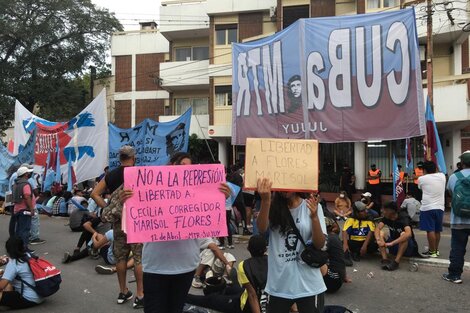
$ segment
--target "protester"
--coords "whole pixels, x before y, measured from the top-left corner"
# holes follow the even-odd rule
[[[35,286],[35,282],[30,268],[28,264],[28,258],[32,256],[25,251],[25,244],[20,237],[10,237],[5,244],[5,248],[9,257],[9,259],[4,272],[0,280],[0,307],[5,306],[11,309],[24,309],[35,306],[43,302],[43,298],[38,295],[35,290],[27,284]],[[22,283],[19,279],[22,280],[29,284]]]
[[[303,200],[300,193],[290,192],[275,192],[272,198],[271,189],[272,184],[268,178],[258,180],[258,191],[261,197],[261,208],[257,221],[260,232],[270,229],[270,242],[268,252],[268,274],[266,291],[270,296],[268,311],[272,313],[287,313],[292,305],[296,303],[300,312],[323,312],[325,286],[321,272],[319,268],[313,268],[306,264],[301,262],[299,257],[304,248],[292,228],[297,227],[305,242],[311,242],[316,249],[320,249],[324,247],[326,230],[323,211],[319,206],[316,197],[311,197]]]
[[[347,195],[346,191],[341,191],[338,196],[335,200],[335,205],[334,212],[336,216],[336,219],[340,220],[341,219],[346,220],[352,213],[351,205],[351,201],[349,197]]]
[[[100,274],[112,274],[117,272],[116,265],[116,260],[113,253],[113,248],[114,242],[113,231],[112,229],[107,231],[104,235],[97,233],[93,234],[92,241],[92,245],[94,249],[99,250],[99,254],[107,265],[111,265],[112,266],[95,265],[95,271]],[[127,262],[127,269],[133,268],[134,264],[134,259],[131,257]]]
[[[14,211],[11,217],[9,229],[11,238],[12,234],[21,238],[25,247],[24,246],[26,252],[32,252],[28,247],[31,229],[31,217],[35,215],[36,198],[33,192],[33,188],[28,181],[33,171],[34,170],[24,166],[17,169],[17,178],[12,187],[13,202],[15,202],[14,207]]]
[[[382,193],[381,186],[381,178],[382,174],[381,170],[376,167],[376,164],[371,164],[370,169],[367,176],[368,188],[372,194],[373,196],[373,201],[380,209],[381,205],[381,191]]]
[[[118,296],[117,303],[122,304],[133,298],[133,293],[127,287],[126,281],[127,263],[130,258],[131,251],[135,263],[134,270],[137,288],[136,295],[133,305],[135,309],[144,307],[143,277],[141,260],[142,252],[142,244],[128,244],[126,235],[121,228],[121,218],[116,218],[113,222],[113,234],[114,242],[113,251],[117,261],[116,266],[120,292]],[[93,190],[91,196],[92,198],[100,208],[104,208],[108,205],[102,196],[107,191],[114,193],[121,189],[124,182],[124,171],[125,167],[131,167],[135,165],[135,151],[133,147],[125,145],[119,149],[119,156],[120,166],[107,174],[98,184]],[[113,203],[120,208],[122,213],[122,206],[116,196]]]
[[[345,258],[341,242],[338,235],[339,227],[336,221],[330,218],[325,217],[325,222],[328,234],[327,241],[327,245],[328,263],[321,267],[321,271],[325,285],[326,285],[328,293],[334,293],[339,290],[344,282],[350,282],[350,279],[346,275],[346,271]]]
[[[198,239],[191,240],[171,241],[145,243],[142,254],[143,274],[143,280],[146,299],[144,303],[144,312],[181,312],[184,306],[184,301],[190,288],[195,273],[195,269],[198,265],[200,260],[199,253],[201,246],[202,240]],[[170,159],[170,165],[190,165],[192,162],[190,155],[185,153],[176,153]],[[125,201],[133,195],[133,190],[124,190],[121,194],[121,201]],[[229,197],[231,191],[227,184],[221,184],[219,190],[224,193],[226,198]]]
[[[435,163],[431,161],[426,161],[423,166],[424,171],[424,175],[418,178],[418,188],[422,190],[422,197],[420,211],[420,230],[427,231],[427,236],[429,248],[428,251],[425,251],[421,254],[436,258],[439,256],[439,246],[442,229],[443,220],[445,205],[445,197],[446,179],[444,173],[437,173]]]
[[[196,270],[194,277],[192,281],[192,287],[197,288],[203,288],[203,283],[204,277],[219,276],[228,275],[236,260],[232,254],[228,253],[223,253],[218,246],[216,240],[207,239],[208,242],[204,242],[202,245],[206,248],[201,251],[200,256],[200,262]]]
[[[243,235],[251,235],[252,233],[248,230],[248,226],[249,222],[247,220],[247,210],[246,205],[244,201],[243,193],[239,192],[237,196],[233,205],[237,208],[241,215],[242,219]],[[230,167],[230,172],[227,176],[227,181],[239,186],[242,190],[243,186],[243,178],[241,174],[241,169],[238,165],[234,165]]]
[[[344,223],[342,236],[343,238],[343,250],[345,254],[345,259],[347,260],[347,264],[351,263],[350,256],[355,262],[360,261],[361,256],[364,256],[368,253],[372,253],[377,251],[377,246],[373,239],[373,235],[375,230],[375,225],[367,211],[366,205],[360,201],[356,201],[353,205],[353,213],[349,219]]]
[[[391,201],[386,203],[383,208],[383,214],[384,218],[378,224],[374,233],[382,258],[381,262],[383,270],[393,271],[399,268],[399,264],[403,256],[409,257],[417,255],[417,244],[415,240],[413,231],[410,225],[410,221],[406,212],[401,211],[399,215],[397,206],[395,202]],[[388,249],[389,253],[396,257],[392,260],[388,259],[387,250]]]
[[[231,223],[232,209],[233,211],[232,205],[232,201],[235,195],[231,194],[231,196],[226,199],[225,204],[226,220],[227,230],[227,234],[228,248],[230,249],[234,249],[233,241],[233,237]],[[219,237],[220,245],[219,249],[220,247],[223,251],[225,244],[225,237]]]
[[[415,199],[413,194],[410,192],[408,192],[405,199],[404,200],[401,205],[401,209],[406,210],[410,218],[413,225],[418,224],[420,219],[420,209],[421,203]]]
[[[344,190],[346,193],[348,198],[351,199],[354,192],[356,192],[355,187],[355,176],[348,164],[344,164],[342,173],[340,179],[340,190]]]
[[[374,202],[372,198],[372,194],[370,192],[366,192],[362,194],[361,195],[361,202],[363,202],[366,206],[367,213],[373,217],[376,218],[380,216],[380,207]]]
[[[462,283],[461,275],[462,275],[465,258],[467,242],[470,235],[470,217],[464,217],[457,215],[456,216],[458,203],[454,200],[452,203],[451,212],[451,218],[450,222],[451,226],[451,249],[449,257],[450,265],[449,263],[448,272],[442,275],[443,279],[458,284]],[[451,175],[447,184],[447,189],[454,199],[454,195],[463,191],[456,190],[456,186],[459,185],[459,189],[463,188],[467,188],[467,194],[468,196],[468,184],[463,184],[464,179],[470,176],[470,150],[466,150],[460,157],[462,166],[462,170]],[[464,200],[462,196],[461,204],[466,206],[467,210],[470,206],[470,200],[467,195]]]
[[[210,294],[202,296],[189,294],[187,297],[187,303],[214,310],[231,313],[263,312],[261,309],[261,303],[266,304],[267,298],[264,292],[267,279],[267,275],[268,269],[266,251],[266,242],[262,235],[254,235],[249,239],[248,246],[248,250],[252,258],[242,261],[238,266],[238,283],[226,288],[219,294]]]

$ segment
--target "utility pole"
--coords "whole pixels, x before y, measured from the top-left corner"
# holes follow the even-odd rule
[[[431,107],[433,110],[433,33],[432,35],[433,29],[433,24],[432,17],[433,13],[432,6],[432,0],[427,0],[427,60],[426,58],[427,66],[427,83],[428,95]]]

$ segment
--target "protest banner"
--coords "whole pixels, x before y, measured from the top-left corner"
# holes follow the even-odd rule
[[[134,195],[125,202],[125,229],[128,243],[136,243],[181,240],[214,237],[222,237],[227,235],[225,204],[225,195],[218,190],[221,183],[225,182],[225,171],[223,165],[217,164],[207,165],[126,167],[124,171],[124,188],[134,190]]]
[[[36,132],[34,148],[34,162],[36,166],[45,168],[47,172],[54,171],[56,175],[66,177],[71,173],[77,183],[96,178],[101,175],[107,163],[108,152],[107,148],[108,136],[106,102],[106,92],[104,89],[91,103],[72,119],[66,122],[54,122],[43,119],[31,113],[20,103],[16,100],[15,113],[14,153],[16,154],[22,151],[33,131]]]
[[[118,127],[110,123],[109,126],[109,165],[112,170],[119,166],[119,148],[124,145],[129,145],[135,148],[136,152],[136,166],[167,165],[171,155],[178,152],[187,152],[189,144],[189,134],[192,109],[190,108],[175,120],[167,122],[158,122],[150,119],[146,119],[132,128],[124,129]]]
[[[410,8],[389,12],[304,19],[300,19],[287,28],[273,35],[254,41],[232,44],[232,120],[232,144],[244,145],[247,138],[271,138],[316,139],[323,143],[348,142],[379,140],[392,140],[425,135],[423,92],[422,88],[419,49],[414,10]]]
[[[311,191],[318,190],[318,141],[314,140],[280,139],[256,138],[248,138],[246,145],[245,174],[245,188],[251,190],[256,189],[258,178],[268,178],[273,182],[272,190],[287,191],[291,190],[300,191]]]

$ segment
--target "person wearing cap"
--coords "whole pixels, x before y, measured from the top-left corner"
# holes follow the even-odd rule
[[[12,187],[13,198],[15,202],[14,209],[10,222],[10,230],[14,228],[14,235],[22,239],[26,251],[29,252],[28,244],[29,244],[31,228],[31,217],[35,215],[36,198],[33,191],[33,188],[28,181],[32,174],[33,170],[34,169],[23,166],[16,171],[17,177]]]
[[[343,231],[342,235],[343,239],[343,248],[346,258],[349,254],[355,262],[360,261],[361,256],[365,256],[366,254],[375,252],[377,249],[373,236],[375,229],[375,225],[367,211],[367,207],[362,201],[356,201],[353,205],[353,214],[346,221],[343,227]]]
[[[399,268],[399,264],[403,256],[410,257],[419,255],[418,248],[410,222],[409,216],[403,211],[399,211],[396,202],[391,201],[384,204],[383,209],[383,219],[378,224],[375,230],[374,235],[382,257],[381,264],[383,270],[393,271]],[[390,254],[395,255],[392,260],[388,259],[387,249]]]
[[[437,167],[435,163],[431,161],[426,161],[423,167],[425,175],[418,178],[418,188],[422,190],[423,194],[421,202],[420,213],[420,223],[419,221],[420,230],[426,231],[429,249],[428,251],[425,251],[421,254],[436,258],[439,256],[439,246],[442,229],[445,206],[445,198],[446,178],[444,174],[437,172]]]
[[[366,192],[362,194],[361,195],[361,202],[362,202],[366,205],[367,213],[371,215],[371,216],[375,218],[380,216],[380,210],[376,209],[376,204],[373,200],[372,198],[372,194],[370,192]]]
[[[376,164],[371,164],[370,169],[368,172],[367,180],[368,184],[368,190],[370,190],[374,198],[374,201],[380,208],[381,204],[381,178],[382,174],[381,170],[376,167]]]
[[[335,203],[334,214],[336,215],[336,219],[340,220],[341,219],[346,220],[352,213],[351,205],[351,201],[346,192],[347,191],[341,191],[337,198],[335,200],[334,205]]]
[[[451,211],[450,227],[451,225],[451,249],[449,259],[450,263],[448,269],[448,273],[443,274],[442,278],[448,281],[458,284],[462,283],[461,274],[462,275],[465,258],[467,242],[470,235],[470,218],[465,218],[454,214],[454,209],[452,206]],[[470,150],[466,150],[460,157],[460,161],[462,165],[462,170],[457,173],[452,174],[449,178],[447,185],[447,189],[450,194],[453,195],[457,182],[470,176]]]
[[[421,201],[422,197],[422,192],[418,187],[418,178],[424,175],[424,171],[423,167],[424,163],[421,161],[419,161],[416,168],[414,168],[413,175],[413,191],[415,198],[419,201]]]
[[[137,289],[133,307],[136,309],[144,307],[143,274],[141,260],[142,262],[142,244],[127,244],[127,237],[121,228],[121,221],[120,219],[113,222],[113,232],[114,242],[113,251],[117,262],[116,267],[120,291],[118,296],[117,303],[122,304],[133,298],[133,293],[127,287],[126,279],[127,265],[131,251],[133,256],[135,264],[134,269]],[[112,170],[96,185],[91,194],[91,197],[100,208],[104,208],[108,205],[103,196],[106,192],[112,193],[121,188],[124,182],[124,168],[135,166],[135,149],[128,145],[123,145],[119,150],[119,156],[120,166]]]

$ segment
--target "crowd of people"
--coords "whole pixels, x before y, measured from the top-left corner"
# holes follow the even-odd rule
[[[75,186],[71,192],[64,191],[63,186],[54,185],[51,191],[40,192],[31,165],[23,164],[12,178],[9,235],[6,245],[8,256],[0,258],[0,264],[6,268],[0,272],[0,305],[12,308],[25,308],[37,305],[44,301],[33,288],[19,284],[18,277],[34,285],[27,260],[34,255],[33,245],[44,243],[39,234],[39,214],[68,217],[70,230],[77,233],[77,243],[71,252],[64,252],[63,263],[67,264],[88,257],[101,258],[104,264],[94,267],[99,274],[117,274],[118,286],[117,304],[122,304],[133,299],[133,309],[144,308],[144,312],[190,312],[192,306],[204,307],[222,312],[324,312],[325,292],[337,292],[343,284],[351,282],[345,269],[364,258],[380,257],[380,267],[387,271],[397,270],[403,257],[438,257],[443,220],[445,192],[461,197],[452,203],[451,218],[452,237],[449,269],[442,279],[461,284],[466,244],[470,233],[470,213],[465,205],[468,194],[462,186],[470,175],[470,150],[460,155],[462,170],[450,176],[447,183],[444,175],[437,172],[436,165],[429,161],[420,163],[414,177],[416,188],[411,190],[399,207],[395,201],[382,203],[380,195],[381,171],[374,164],[368,172],[368,187],[358,201],[352,201],[354,174],[346,165],[340,184],[344,188],[334,202],[334,208],[330,211],[319,193],[281,192],[271,190],[272,183],[268,178],[259,179],[256,192],[240,192],[233,202],[228,200],[235,195],[225,182],[218,187],[226,199],[228,237],[128,244],[126,235],[121,229],[123,205],[134,193],[124,188],[124,168],[134,166],[136,156],[134,148],[124,145],[119,151],[120,167],[104,173],[92,184],[81,187]],[[240,222],[243,235],[249,236],[248,248],[251,258],[237,262],[234,255],[223,250],[235,248],[232,235],[238,231]],[[243,187],[243,169],[237,165],[228,170],[227,181]],[[428,247],[421,254],[412,229],[417,226],[427,233]],[[172,156],[169,165],[175,166],[192,164],[191,155],[179,152]],[[136,281],[135,297],[128,287],[126,277],[128,269],[133,269]],[[205,295],[189,295],[190,287],[203,289]],[[306,251],[322,260],[311,263],[304,255]]]

